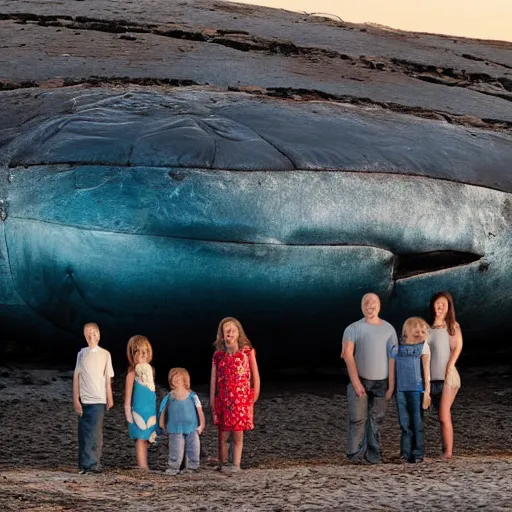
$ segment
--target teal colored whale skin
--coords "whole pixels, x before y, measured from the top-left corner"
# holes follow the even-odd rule
[[[505,344],[498,335],[512,328],[512,137],[508,134],[458,127],[435,121],[333,103],[281,101],[241,94],[182,90],[171,92],[109,91],[40,92],[41,107],[32,120],[13,120],[3,130],[0,162],[2,214],[0,245],[0,311],[4,337],[43,345],[49,350],[76,350],[84,321],[98,321],[107,344],[121,347],[132,334],[147,334],[160,354],[182,354],[183,358],[208,357],[220,318],[233,315],[241,320],[263,359],[278,364],[294,359],[308,362],[337,359],[343,327],[360,317],[359,301],[365,292],[375,291],[383,301],[382,316],[399,328],[408,315],[426,315],[431,294],[446,289],[453,293],[467,346],[477,350],[482,340]]]

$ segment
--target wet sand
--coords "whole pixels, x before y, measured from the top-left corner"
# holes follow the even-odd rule
[[[42,370],[31,367],[0,367],[0,506],[3,511],[144,510],[355,510],[376,511],[411,510],[512,510],[512,415],[509,410],[512,394],[512,368],[494,366],[462,370],[463,386],[453,408],[455,432],[455,458],[448,462],[442,461],[437,421],[434,412],[426,414],[426,461],[420,465],[399,463],[399,430],[394,402],[390,402],[382,436],[384,464],[376,466],[352,466],[345,460],[346,418],[345,387],[340,376],[314,380],[295,377],[272,384],[264,381],[262,396],[256,407],[256,430],[246,435],[241,473],[231,476],[217,471],[214,463],[205,458],[199,474],[166,477],[167,440],[161,437],[159,445],[150,449],[150,474],[136,471],[133,441],[129,440],[123,414],[123,374],[115,378],[115,408],[105,416],[103,463],[105,470],[101,475],[77,475],[77,419],[71,404],[72,373],[51,369]],[[209,418],[203,444],[208,455],[216,455],[216,431]],[[199,386],[197,390],[205,406],[207,387]],[[160,397],[167,391],[161,387]]]

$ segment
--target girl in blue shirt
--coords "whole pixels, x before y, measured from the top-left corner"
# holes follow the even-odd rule
[[[186,458],[185,469],[195,471],[199,470],[200,456],[200,444],[199,435],[203,432],[205,425],[205,419],[200,400],[195,392],[190,390],[190,376],[187,370],[183,368],[172,368],[169,373],[168,378],[171,391],[164,399],[160,407],[160,415],[159,424],[161,428],[166,430],[169,436],[169,467],[165,472],[174,475],[179,473],[184,454]]]
[[[429,325],[420,317],[411,317],[404,323],[401,341],[399,345],[393,349],[389,370],[389,387],[388,394],[393,392],[396,383],[396,393],[397,407],[401,432],[400,455],[403,460],[409,462],[421,462],[424,457],[424,438],[423,409],[427,409],[430,405],[430,351],[426,340],[429,330]]]

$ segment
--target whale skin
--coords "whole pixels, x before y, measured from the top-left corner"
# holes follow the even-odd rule
[[[210,352],[219,319],[225,316],[239,317],[263,358],[270,363],[294,359],[310,361],[337,357],[343,327],[360,317],[360,298],[371,290],[382,299],[382,315],[398,329],[408,315],[426,315],[430,295],[448,289],[454,296],[466,344],[497,343],[512,325],[512,172],[512,138],[509,134],[464,127],[368,108],[324,102],[286,101],[240,93],[198,90],[147,91],[134,87],[121,90],[38,91],[43,106],[32,119],[13,122],[1,135],[0,311],[4,338],[21,339],[54,350],[77,349],[83,323],[96,320],[109,344],[122,346],[133,333],[147,334],[161,352],[193,358]]]

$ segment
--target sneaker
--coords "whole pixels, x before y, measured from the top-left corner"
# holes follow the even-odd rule
[[[358,456],[354,457],[348,457],[348,459],[351,464],[358,465],[365,465],[369,463],[366,459]]]
[[[198,467],[197,469],[186,468],[182,470],[181,469],[180,474],[195,474],[199,472],[199,471]]]
[[[241,471],[241,467],[234,464],[227,464],[222,466],[222,472],[231,473],[236,473]]]
[[[174,469],[169,468],[165,470],[165,474],[173,476],[175,476],[179,474],[179,470],[176,470]]]

